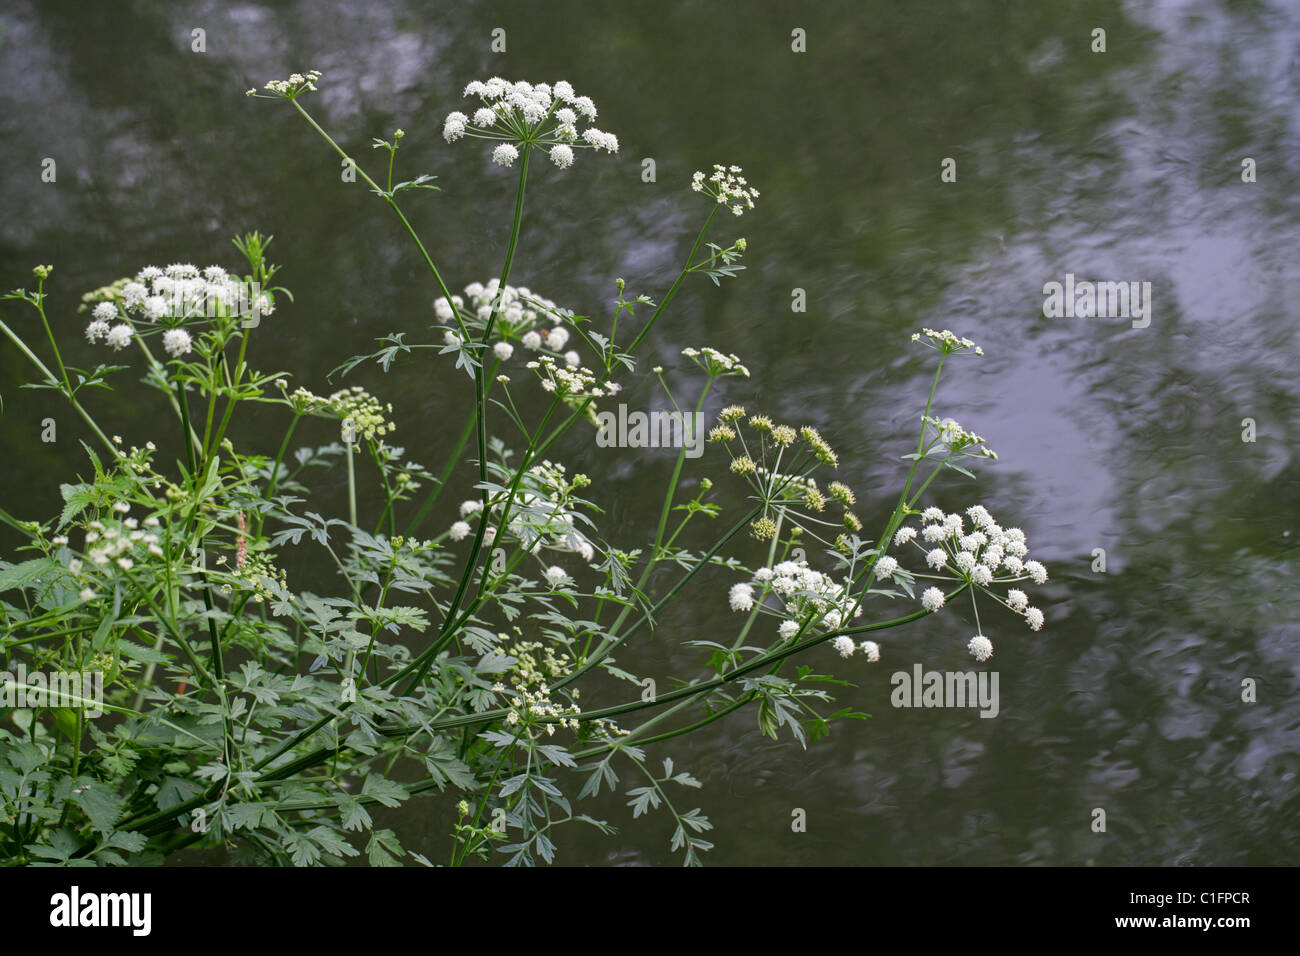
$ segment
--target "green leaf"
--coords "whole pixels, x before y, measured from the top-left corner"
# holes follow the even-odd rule
[[[118,796],[107,789],[107,784],[85,777],[78,779],[71,793],[71,799],[86,813],[95,829],[102,832],[108,831],[121,814],[122,802]]]
[[[409,798],[410,794],[404,787],[375,773],[367,776],[362,788],[362,795],[371,797],[384,806],[393,807],[399,806],[401,802]]]

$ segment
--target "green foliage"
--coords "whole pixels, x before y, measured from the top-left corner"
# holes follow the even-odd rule
[[[85,372],[64,366],[55,335],[48,335],[53,367],[3,322],[0,328],[40,373],[33,386],[57,390],[94,432],[87,474],[65,476],[60,514],[36,522],[0,513],[26,540],[12,561],[0,561],[0,649],[10,670],[102,675],[103,715],[85,705],[0,708],[0,858],[26,865],[153,865],[186,848],[226,848],[233,862],[263,865],[339,865],[362,855],[372,865],[432,864],[374,823],[374,809],[430,804],[454,816],[447,862],[549,863],[563,858],[558,841],[568,823],[617,832],[578,806],[623,786],[631,821],[656,812],[673,820],[668,849],[689,866],[708,850],[709,817],[673,802],[702,784],[663,754],[661,775],[649,769],[647,751],[750,706],[762,734],[806,744],[826,734],[832,721],[866,716],[830,706],[832,678],[786,660],[848,631],[809,597],[791,634],[755,627],[768,592],[743,616],[734,641],[680,640],[701,650],[696,671],[659,680],[669,690],[656,696],[614,656],[631,638],[657,625],[670,601],[718,599],[694,586],[702,569],[755,573],[728,550],[751,524],[767,545],[766,567],[817,541],[860,600],[902,598],[902,591],[866,589],[880,550],[816,516],[824,502],[811,473],[835,460],[825,441],[761,422],[755,448],[790,453],[753,485],[753,509],[704,477],[693,497],[681,494],[685,448],[666,490],[660,523],[641,542],[608,544],[597,533],[602,509],[586,478],[545,457],[559,436],[586,425],[612,376],[637,372],[636,352],[690,273],[735,278],[745,240],[696,259],[717,210],[712,210],[666,296],[625,298],[621,279],[608,327],[563,309],[553,317],[597,358],[585,389],[517,399],[490,346],[502,301],[487,316],[457,308],[455,343],[407,341],[416,331],[386,335],[378,352],[350,358],[334,371],[344,375],[373,358],[382,371],[417,357],[466,372],[466,431],[440,469],[429,470],[391,442],[394,410],[358,387],[322,397],[255,368],[256,333],[233,308],[183,320],[194,347],[163,360],[155,355],[160,327],[132,326],[160,412],[185,447],[180,461],[106,437],[79,399],[86,388],[107,389],[116,364]],[[406,192],[435,190],[426,175],[391,185],[400,132],[373,145],[388,152],[386,189],[356,170],[425,252],[396,203]],[[266,255],[270,239],[253,232],[234,241],[248,267],[242,278],[291,303]],[[468,465],[477,479],[461,486],[465,526],[418,538],[419,526]],[[922,458],[940,469],[971,453],[947,426],[936,424],[951,454],[920,450],[880,541],[908,514],[908,490]],[[241,448],[232,425],[248,414],[280,416],[286,430],[278,449]],[[279,564],[291,549],[333,571],[331,588],[300,587]],[[705,349],[697,411],[718,379],[749,373],[737,361]],[[337,443],[293,446],[294,430],[313,417],[340,428]],[[318,490],[346,469],[348,514],[323,514]],[[126,279],[88,294],[85,308],[109,303],[131,323]],[[297,98],[319,78],[310,73],[273,92],[306,116]],[[10,294],[35,309],[47,334],[43,266],[37,291]],[[383,501],[372,514],[358,507],[361,482]],[[592,691],[621,694],[604,707],[583,709]],[[521,217],[516,214],[501,285],[509,275]],[[523,204],[529,147],[525,146],[515,209]],[[547,564],[581,556],[572,577]],[[425,262],[448,302],[454,298],[426,254]],[[910,577],[894,579],[911,596]]]

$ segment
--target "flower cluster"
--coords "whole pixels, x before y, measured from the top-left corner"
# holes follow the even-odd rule
[[[526,471],[511,503],[508,530],[528,552],[536,554],[544,548],[577,554],[589,564],[596,559],[595,549],[590,540],[577,528],[578,521],[585,520],[577,513],[574,492],[586,486],[590,480],[580,473],[570,478],[563,464],[543,461]],[[465,539],[472,529],[467,519],[483,512],[482,500],[467,499],[460,506],[461,519],[449,528],[449,537],[457,541]],[[491,517],[484,541],[494,543],[495,532],[506,497],[502,493],[489,502]],[[552,578],[548,569],[546,577],[553,585],[567,579]]]
[[[251,598],[256,604],[282,595],[287,588],[287,575],[285,571],[276,567],[270,555],[264,552],[249,554],[242,538],[237,543],[235,567],[229,569],[230,581],[222,585],[221,592],[230,595],[236,586],[251,591]],[[226,555],[216,558],[216,565],[228,564]]]
[[[103,298],[91,309],[91,321],[85,329],[86,339],[93,343],[101,341],[118,351],[131,343],[138,323],[164,326],[163,347],[172,358],[187,354],[192,350],[192,336],[180,326],[197,319],[246,314],[250,307],[268,315],[272,308],[269,296],[262,294],[250,303],[247,286],[220,266],[211,265],[202,270],[191,264],[173,264],[163,269],[148,265],[132,279],[102,290],[95,296]]]
[[[570,404],[577,404],[592,398],[616,395],[622,387],[613,381],[600,384],[600,376],[580,364],[580,358],[576,352],[571,354],[578,361],[570,361],[570,355],[565,355],[565,365],[560,365],[551,355],[541,355],[538,359],[528,362],[526,367],[537,372],[543,390],[554,394]]]
[[[768,568],[761,568],[754,572],[750,581],[734,584],[729,593],[729,605],[733,611],[750,611],[757,604],[766,613],[777,614],[783,618],[778,627],[778,634],[785,639],[794,637],[807,620],[808,627],[834,631],[862,612],[847,590],[848,581],[838,582],[829,576],[809,568],[805,561],[796,562],[787,560]],[[775,596],[781,605],[779,612],[763,603],[768,594]],[[756,588],[761,593],[755,596]]]
[[[965,430],[957,421],[951,418],[939,419],[923,415],[923,423],[933,430],[932,442],[937,441],[946,447],[950,456],[963,457],[983,457],[997,461],[997,454],[985,445],[985,439],[973,432]]]
[[[713,173],[706,178],[705,173],[698,171],[693,174],[692,190],[710,196],[720,205],[727,205],[735,216],[741,216],[746,208],[753,210],[755,199],[760,195],[758,190],[748,185],[745,177],[739,175],[742,171],[741,167],[734,165],[727,167],[715,163]]]
[[[319,71],[311,70],[305,74],[295,73],[290,75],[287,80],[274,80],[267,83],[264,88],[279,97],[293,99],[305,91],[316,91],[315,82],[320,79],[321,75]],[[249,89],[246,94],[251,97],[259,95],[256,89]]]
[[[749,377],[750,373],[748,369],[735,354],[722,353],[715,349],[707,347],[701,349],[684,348],[681,353],[690,359],[711,377],[740,376]]]
[[[863,641],[860,645],[856,645],[850,637],[841,635],[832,641],[832,646],[842,657],[847,658],[852,656],[856,650],[860,650],[870,663],[878,662],[880,657],[880,647],[875,641]]]
[[[457,111],[450,113],[444,121],[443,136],[450,143],[466,136],[500,141],[492,150],[492,161],[509,167],[519,158],[521,146],[546,148],[553,163],[562,170],[574,164],[574,148],[590,148],[615,153],[619,148],[618,137],[590,126],[579,135],[577,123],[594,121],[598,112],[590,97],[577,95],[568,81],[533,84],[522,81],[512,83],[499,77],[485,81],[472,81],[465,89],[464,96],[477,96],[482,105],[470,115]]]
[[[343,423],[343,441],[354,443],[359,435],[368,441],[385,436],[395,430],[395,423],[385,419],[385,412],[392,414],[392,404],[382,405],[362,387],[355,386],[334,393],[326,400],[331,413],[338,416]]]
[[[843,507],[842,525],[851,534],[861,530],[862,523],[850,508],[856,500],[851,488],[840,482],[832,482],[824,493],[810,473],[821,465],[838,466],[838,456],[816,429],[809,426],[799,428],[775,423],[766,415],[747,416],[742,406],[729,406],[720,411],[718,423],[709,433],[708,441],[724,444],[731,458],[730,470],[746,480],[765,504],[771,506],[801,505],[811,512],[823,513],[832,500]],[[760,540],[769,540],[776,531],[776,523],[765,513],[751,525],[752,534]],[[835,543],[843,550],[848,544],[841,533]],[[777,464],[787,464],[789,471],[777,469]],[[746,430],[758,433],[747,441]],[[766,462],[770,454],[775,459],[771,466]]]
[[[95,520],[89,522],[85,536],[85,560],[98,569],[115,565],[124,571],[130,571],[140,560],[147,560],[147,556],[160,557],[164,555],[158,534],[159,518],[151,516],[140,522],[136,518],[127,516],[131,506],[123,501],[113,505],[114,517],[106,522]],[[87,568],[80,558],[71,558],[68,563],[68,571],[79,578]],[[92,600],[96,595],[92,588],[86,587],[80,593],[81,600]],[[57,545],[67,545],[66,537],[56,537],[52,542]]]
[[[1039,631],[1045,622],[1043,611],[1029,605],[1029,598],[1024,591],[1011,587],[1004,598],[990,589],[1027,580],[1040,585],[1048,580],[1047,568],[1037,560],[1026,560],[1029,550],[1024,532],[1018,528],[1003,529],[982,505],[973,505],[964,512],[946,514],[938,507],[929,507],[920,513],[921,527],[906,525],[898,529],[893,538],[894,547],[912,546],[920,552],[931,572],[914,576],[962,582],[985,593],[1023,618],[1030,630]],[[875,573],[881,580],[904,574],[897,559],[885,554],[876,562]],[[922,593],[921,604],[927,611],[937,611],[945,604],[945,593],[932,585]],[[973,656],[984,661],[992,654],[992,643],[982,635],[977,635],[968,646]],[[972,527],[965,527],[967,517]]]
[[[959,337],[949,330],[937,331],[932,329],[924,328],[920,332],[912,334],[911,341],[939,351],[944,355],[959,354],[973,354],[979,356],[984,355],[983,350],[979,347],[969,338]]]
[[[564,352],[570,333],[562,324],[564,312],[554,301],[539,295],[527,288],[507,285],[502,289],[499,280],[494,278],[485,284],[476,282],[464,287],[465,296],[453,296],[450,302],[444,295],[434,300],[433,306],[438,319],[449,324],[458,320],[469,330],[485,330],[495,310],[498,316],[493,330],[501,335],[501,340],[494,345],[494,353],[504,361],[513,354],[515,340],[531,351],[547,350],[559,354]],[[444,342],[451,347],[461,344],[459,332],[449,329],[444,334]],[[554,326],[549,329],[545,327],[546,322]]]

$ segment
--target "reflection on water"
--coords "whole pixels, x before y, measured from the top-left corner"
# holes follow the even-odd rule
[[[862,680],[840,698],[873,718],[841,725],[807,752],[761,738],[747,715],[661,748],[705,782],[696,800],[715,823],[715,863],[1293,863],[1300,818],[1296,578],[1300,475],[1297,459],[1297,144],[1300,139],[1300,12],[1286,0],[1264,2],[875,4],[624,5],[599,17],[575,4],[457,5],[430,12],[415,2],[209,5],[139,1],[128,7],[16,2],[0,17],[0,132],[7,162],[0,211],[0,283],[12,289],[38,260],[57,264],[52,310],[70,316],[80,294],[152,261],[227,261],[236,230],[274,232],[276,259],[299,300],[257,331],[262,365],[285,364],[319,392],[329,369],[382,334],[427,324],[432,286],[374,198],[340,183],[337,162],[289,111],[241,93],[294,69],[319,68],[327,81],[309,108],[351,149],[403,126],[406,170],[438,174],[443,191],[410,204],[444,272],[458,285],[489,278],[502,256],[513,176],[437,134],[465,82],[495,73],[532,80],[566,78],[595,97],[623,152],[536,173],[514,279],[585,314],[605,314],[618,275],[636,292],[660,295],[703,214],[684,182],[712,162],[739,163],[764,194],[760,209],[717,234],[749,238],[748,271],[719,291],[700,280],[665,322],[654,360],[670,366],[682,345],[737,350],[756,373],[718,396],[823,428],[874,525],[890,508],[927,375],[906,340],[916,326],[952,327],[982,343],[989,357],[948,377],[937,407],[986,435],[1002,459],[973,486],[943,483],[935,499],[950,508],[980,501],[1023,526],[1054,577],[1041,596],[1049,626],[1036,635],[1005,619],[993,624],[1002,713],[890,708],[888,674],[897,669],[965,670],[971,627],[958,609],[884,637],[881,663],[843,662],[839,675]],[[58,481],[82,464],[73,442],[39,443],[45,396],[14,388],[25,369],[3,349],[5,501],[55,508]],[[459,431],[464,382],[441,367],[411,363],[354,377],[397,405],[409,453],[433,462]],[[596,479],[611,538],[631,545],[653,521],[669,458],[631,461],[575,440],[562,453]],[[682,672],[698,659],[682,642],[729,633],[725,575],[715,574],[627,654],[647,674]],[[1134,330],[1125,319],[1044,319],[1042,285],[1065,276],[1153,283],[1152,325]],[[636,821],[617,796],[590,810],[623,828],[614,841],[576,830],[568,835],[566,862],[666,863],[669,823]],[[389,816],[411,847],[441,857],[449,809],[424,804]],[[124,382],[105,425],[134,444],[156,439],[142,391]],[[280,433],[247,420],[242,440],[266,444]],[[508,29],[508,54],[487,52],[493,27]],[[43,157],[58,159],[58,184],[38,182]],[[789,52],[791,27],[808,30],[808,53]],[[1257,679],[1259,703],[1240,702],[1242,677]],[[208,53],[190,52],[192,27],[206,28]],[[807,290],[808,314],[790,314],[794,287]],[[957,160],[957,183],[939,182],[942,158]],[[641,158],[656,159],[657,183],[641,182]],[[1108,833],[1089,830],[1095,807],[1107,810]],[[807,833],[790,832],[793,809],[808,811]],[[1107,52],[1089,51],[1094,27],[1107,30]],[[1257,422],[1259,441],[1241,442],[1242,418]],[[1108,574],[1091,571],[1095,548],[1105,548]],[[1254,159],[1258,181],[1242,183],[1242,159]],[[718,474],[708,455],[693,475]]]

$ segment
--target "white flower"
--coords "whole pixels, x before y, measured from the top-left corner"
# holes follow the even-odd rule
[[[928,611],[936,611],[944,606],[945,600],[945,595],[938,587],[930,587],[925,590],[922,595],[921,602],[924,608]]]
[[[923,529],[922,536],[926,542],[933,543],[943,540],[950,536],[948,530],[942,524],[930,524]]]
[[[109,326],[107,322],[102,320],[97,319],[88,324],[85,331],[85,336],[89,342],[94,343],[100,339],[106,337],[109,331]]]
[[[771,580],[773,576],[773,569],[765,567],[755,571],[753,576],[755,580],[761,583],[765,583]]]
[[[445,118],[443,134],[446,141],[450,143],[464,136],[466,130],[467,120],[466,116],[462,113],[458,112],[452,112]]]
[[[739,583],[732,586],[729,595],[730,608],[734,611],[749,611],[753,606],[753,588],[749,584]]]
[[[725,167],[715,164],[713,174],[706,180],[703,173],[697,171],[692,178],[691,190],[711,196],[718,205],[727,205],[735,215],[741,216],[746,208],[754,209],[754,201],[759,195],[758,190],[748,186],[746,179],[738,174],[743,170],[738,166]]]
[[[966,513],[971,519],[977,528],[986,528],[993,523],[992,517],[986,509],[980,505],[974,505],[967,509]]]
[[[545,570],[544,575],[553,588],[558,586],[568,580],[568,575],[564,570],[558,566],[550,566]]]
[[[936,548],[927,553],[926,558],[927,565],[935,569],[942,569],[946,564],[948,559],[948,555],[946,551],[942,549]]]
[[[444,344],[448,346],[457,346],[461,344],[461,339],[457,332],[450,330],[445,330],[443,336]]]
[[[476,126],[486,128],[494,125],[497,120],[497,113],[493,110],[487,107],[483,107],[474,112],[472,123]]]
[[[547,336],[546,341],[547,346],[552,350],[558,352],[563,350],[569,339],[569,334],[566,328],[562,327],[557,327],[550,330]]]
[[[74,575],[77,575],[81,573],[83,566],[83,562],[79,559],[73,559],[69,562],[68,571]]]
[[[170,314],[171,308],[166,298],[160,295],[149,296],[144,302],[143,309],[146,317],[151,321],[155,321]]]
[[[894,537],[894,544],[898,546],[913,540],[917,534],[915,527],[903,527],[898,530]]]
[[[95,592],[90,588],[88,587],[79,592],[79,596],[82,601],[88,601],[93,600],[96,596]]]
[[[982,635],[976,635],[970,641],[967,646],[969,651],[976,660],[981,662],[985,661],[991,657],[993,652],[993,646],[991,642],[988,638]]]
[[[129,344],[133,334],[131,327],[125,324],[118,324],[109,329],[106,335],[106,344],[110,346],[116,350],[120,350]]]
[[[174,357],[189,353],[192,349],[192,341],[189,333],[182,329],[169,329],[163,333],[162,339],[164,350],[170,355]]]
[[[972,579],[975,584],[986,587],[992,582],[993,575],[991,569],[985,565],[980,564],[975,566],[971,572]]]
[[[503,341],[498,343],[493,347],[493,351],[497,358],[503,361],[508,360],[513,354],[513,346],[509,343]]]
[[[97,304],[92,312],[92,317],[96,320],[107,322],[113,320],[117,315],[117,310],[115,306],[112,302],[101,302]]]
[[[846,658],[851,657],[855,650],[855,645],[851,637],[843,636],[839,636],[834,639],[832,643],[835,650],[839,652],[842,657]]]
[[[508,167],[513,165],[519,154],[516,147],[508,143],[501,143],[493,149],[492,156],[492,161],[497,164]]]
[[[133,566],[133,561],[129,558],[123,557],[118,559],[117,564],[124,570],[130,570]]]
[[[1016,589],[1010,589],[1007,595],[1007,603],[1010,608],[1017,612],[1023,612],[1028,606],[1028,597],[1023,591]]]
[[[1044,565],[1037,561],[1032,560],[1024,563],[1023,570],[1029,574],[1035,583],[1040,585],[1045,583],[1048,579],[1048,574]]]
[[[617,152],[619,148],[618,138],[613,134],[603,132],[593,127],[583,132],[583,138],[593,149],[603,149],[612,154]]]
[[[799,623],[793,620],[786,620],[781,623],[778,629],[779,636],[784,639],[789,639],[795,636],[798,632],[800,627]]]
[[[1042,611],[1034,607],[1030,607],[1025,610],[1025,615],[1028,626],[1034,631],[1038,631],[1042,628],[1045,619]]]
[[[876,564],[876,575],[880,578],[892,577],[898,567],[898,563],[896,559],[891,556],[882,556]]]
[[[464,518],[482,509],[483,505],[481,500],[477,499],[470,499],[462,502],[459,508],[460,513]]]
[[[868,662],[873,663],[878,662],[880,657],[880,649],[878,644],[873,641],[863,641],[859,646],[859,648],[867,658]]]
[[[570,146],[563,144],[557,144],[550,151],[550,158],[557,167],[561,169],[565,169],[572,165],[574,158],[574,153]]]
[[[471,530],[470,525],[464,521],[456,521],[451,527],[449,531],[450,538],[455,541],[460,541],[467,537]]]
[[[966,574],[970,574],[976,566],[974,555],[967,551],[961,551],[956,556],[954,560],[960,571]]]
[[[1003,561],[1003,567],[1014,574],[1019,574],[1022,569],[1022,564],[1019,558],[1009,554]]]
[[[122,289],[122,298],[124,306],[129,309],[140,307],[148,294],[148,290],[146,286],[139,282],[130,282]]]
[[[942,510],[934,506],[930,506],[923,511],[921,517],[922,521],[930,523],[938,522],[942,522],[945,516]]]
[[[567,365],[573,368],[578,367],[581,363],[581,357],[577,351],[569,351],[564,354],[564,358]]]

